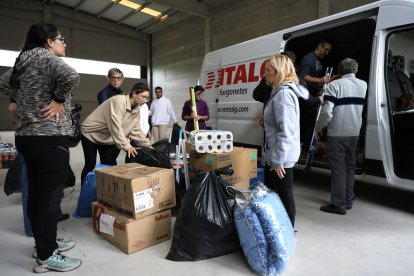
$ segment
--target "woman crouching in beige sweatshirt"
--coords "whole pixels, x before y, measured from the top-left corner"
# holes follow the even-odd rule
[[[150,147],[150,142],[141,131],[140,126],[140,110],[139,106],[147,102],[149,97],[149,90],[144,83],[138,83],[133,86],[129,95],[116,95],[107,100],[97,107],[85,120],[82,124],[82,136],[81,140],[85,159],[85,165],[82,172],[81,177],[82,184],[88,172],[92,171],[96,164],[96,154],[99,153],[101,164],[112,165],[117,165],[116,159],[121,149],[125,151],[129,157],[137,155],[137,149],[130,144],[132,139],[138,145],[144,147]]]

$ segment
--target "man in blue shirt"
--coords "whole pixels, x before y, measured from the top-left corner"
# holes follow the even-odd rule
[[[97,96],[98,102],[100,104],[101,104],[106,100],[113,96],[120,94],[124,93],[123,92],[120,87],[121,87],[124,78],[123,74],[121,70],[117,68],[110,68],[108,72],[108,78],[109,84],[99,92]]]
[[[330,78],[325,75],[321,61],[332,49],[332,44],[326,40],[321,40],[318,44],[315,50],[309,53],[302,58],[300,69],[299,77],[305,81],[310,94],[315,97],[322,91],[324,84],[329,82]],[[302,151],[308,151],[312,138],[319,104],[313,104],[311,105],[306,103],[301,105],[301,113],[300,120]]]

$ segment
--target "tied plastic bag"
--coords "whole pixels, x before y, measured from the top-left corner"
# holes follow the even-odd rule
[[[253,211],[247,204],[238,202],[240,200],[236,198],[236,205],[234,214],[236,227],[240,241],[240,244],[243,250],[245,256],[250,266],[253,270],[261,275],[268,275],[268,265],[267,258],[268,254],[267,245],[264,233],[259,220],[256,215]]]
[[[266,187],[262,183],[258,182],[253,190],[247,193],[238,191],[236,194],[235,221],[240,241],[243,251],[250,266],[253,270],[261,275],[271,276],[278,275],[284,271],[293,252],[295,244],[295,239],[294,230],[281,200],[277,194],[271,191]]]
[[[230,185],[217,175],[224,171],[219,170],[205,173],[194,182],[184,196],[177,217],[175,224],[171,247],[166,259],[174,261],[195,261],[219,256],[231,253],[240,250],[240,247],[233,216],[234,198],[226,189]]]
[[[125,163],[139,163],[148,166],[163,168],[168,168],[166,169],[172,168],[172,165],[170,160],[168,156],[162,152],[159,151],[155,149],[145,148],[141,148],[137,150],[139,151],[135,157],[131,156],[131,157],[126,156],[125,159]],[[133,142],[133,146],[135,146]]]
[[[18,154],[15,159],[8,171],[6,175],[4,186],[4,191],[6,195],[8,195],[21,192],[21,181],[22,167],[24,162],[23,157],[19,154]]]
[[[176,146],[172,143],[169,142],[168,139],[162,139],[152,145],[153,148],[158,151],[163,153],[167,156],[170,156],[170,154],[175,154],[176,152]]]
[[[84,180],[79,197],[78,201],[77,208],[73,216],[78,218],[85,217],[92,217],[92,206],[91,208],[92,202],[98,201],[97,200],[95,170],[87,174]],[[98,164],[95,168],[101,168],[110,167],[109,165]]]

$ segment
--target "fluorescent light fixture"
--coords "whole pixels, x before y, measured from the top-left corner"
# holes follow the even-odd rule
[[[134,10],[139,8],[142,6],[129,0],[122,0],[118,3],[121,4],[130,8],[134,9]],[[116,0],[113,0],[111,1],[116,2]]]
[[[99,75],[107,76],[107,73],[110,68],[119,68],[123,73],[125,78],[134,78],[138,79],[141,78],[141,71],[140,66],[134,65],[116,63],[91,60],[83,59],[71,58],[63,57],[62,59],[75,69],[78,73],[82,74]],[[19,52],[15,51],[3,50],[0,49],[0,66],[9,67],[13,67],[14,64]]]
[[[142,6],[138,4],[129,0],[122,0],[118,3],[121,4],[135,10],[140,8]],[[145,8],[140,11],[144,13],[145,13],[154,17],[156,17],[160,15],[161,13],[157,11],[150,8]],[[113,0],[111,1],[115,2],[118,0]]]
[[[155,17],[159,16],[161,13],[155,10],[148,8],[144,8],[142,11],[142,12],[152,16]]]

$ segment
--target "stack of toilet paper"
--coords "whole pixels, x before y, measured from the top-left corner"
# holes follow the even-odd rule
[[[233,135],[230,131],[216,130],[204,130],[206,131],[190,132],[190,140],[192,144],[194,149],[199,153],[216,153],[231,152],[233,149]]]

